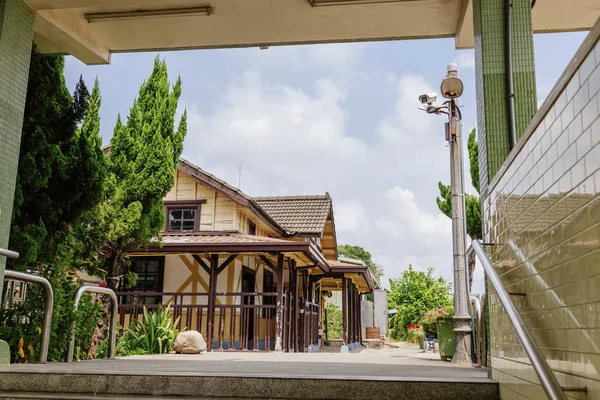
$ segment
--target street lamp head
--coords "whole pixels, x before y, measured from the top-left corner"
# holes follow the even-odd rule
[[[456,64],[449,64],[447,68],[448,74],[444,79],[441,84],[441,91],[443,96],[448,99],[452,99],[460,97],[462,95],[464,87],[462,82],[457,76],[457,68]]]

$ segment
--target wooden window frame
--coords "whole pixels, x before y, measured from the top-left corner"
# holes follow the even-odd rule
[[[134,262],[139,262],[158,261],[158,269],[156,275],[156,292],[163,292],[164,290],[165,257],[166,256],[146,256],[144,257],[132,257],[131,271],[135,273],[133,266]],[[125,304],[131,304],[131,299],[130,295],[126,295],[119,301]],[[146,290],[127,289],[128,288],[123,287],[123,292],[134,292],[138,291],[142,292],[146,292]],[[156,296],[154,300],[156,304],[162,303],[162,296]],[[147,272],[147,264],[144,271]],[[139,280],[139,274],[138,277]]]
[[[200,227],[201,205],[206,203],[206,200],[196,200],[194,201],[164,201],[165,222],[164,233],[171,233],[175,234],[180,233],[182,234],[200,232]],[[170,212],[173,210],[191,210],[195,211],[194,220],[194,226],[193,230],[189,231],[179,231],[170,229]]]
[[[248,235],[252,235],[256,236],[257,234],[257,225],[252,220],[248,219],[248,227],[247,231]],[[251,233],[251,227],[253,227],[254,233]]]

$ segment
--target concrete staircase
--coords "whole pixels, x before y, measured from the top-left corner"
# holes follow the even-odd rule
[[[409,378],[405,379],[365,379],[329,377],[325,378],[317,377],[313,378],[275,377],[178,376],[172,375],[89,374],[41,373],[29,374],[0,372],[0,398],[9,399],[95,399],[140,398],[150,399],[180,398],[295,399],[398,399],[402,400],[426,399],[430,400],[445,399],[467,400],[483,399],[492,400],[499,399],[497,382],[462,379]]]
[[[494,400],[499,399],[497,383],[487,378],[486,369],[459,366],[439,360],[424,359],[419,349],[396,349],[364,350],[358,353],[297,353],[215,352],[197,355],[176,355],[136,356],[110,360],[96,360],[73,363],[23,364],[0,367],[0,399],[115,399],[120,398],[153,399],[182,398],[209,399],[340,399],[355,400],[388,399],[411,400],[419,399]]]

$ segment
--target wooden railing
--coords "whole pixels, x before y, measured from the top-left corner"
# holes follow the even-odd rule
[[[219,350],[246,350],[265,351],[274,350],[275,344],[276,299],[277,293],[243,292],[233,293],[216,293],[216,299],[214,317],[214,323],[212,327],[212,349]],[[135,292],[119,292],[119,321],[122,326],[128,326],[133,320],[141,318],[144,306],[150,311],[155,310],[159,304],[170,304],[174,319],[178,318],[177,329],[195,330],[199,332],[208,340],[208,316],[208,293]],[[284,350],[289,350],[291,342],[289,324],[291,317],[291,309],[287,307],[290,296],[284,294],[283,330],[282,335]],[[274,299],[269,301],[265,305],[265,299]]]

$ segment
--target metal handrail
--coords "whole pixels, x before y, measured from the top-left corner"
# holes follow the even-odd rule
[[[118,308],[118,303],[116,295],[114,291],[108,288],[94,286],[84,285],[77,290],[74,296],[74,311],[77,311],[79,302],[84,293],[94,293],[108,295],[111,301],[112,308],[109,331],[109,337],[108,358],[114,358],[116,342],[116,331]],[[72,362],[75,343],[75,321],[74,321],[71,328],[71,338],[66,359],[66,362]]]
[[[479,297],[474,295],[470,295],[471,305],[474,310],[475,309],[474,317],[476,320],[473,324],[475,328],[475,338],[476,342],[475,351],[477,358],[477,365],[484,365],[482,356],[483,354],[483,338],[482,340],[484,330],[483,323],[483,311],[481,301]]]
[[[532,335],[523,320],[519,312],[502,282],[491,261],[479,240],[472,240],[472,246],[468,251],[469,254],[472,248],[475,252],[482,264],[489,280],[493,286],[525,350],[534,368],[544,390],[549,399],[554,400],[565,400],[567,399],[562,388],[559,383]]]
[[[42,334],[40,353],[40,363],[46,363],[47,359],[51,328],[53,308],[53,290],[49,281],[41,276],[25,273],[9,270],[4,270],[4,278],[14,279],[27,282],[38,283],[44,287],[45,295],[45,301],[43,322],[41,336]],[[18,257],[18,253],[7,251],[3,249],[3,255],[6,255],[5,252],[15,253]]]
[[[8,258],[15,259],[16,259],[19,257],[19,253],[17,252],[2,248],[0,248],[0,256],[4,256]]]

